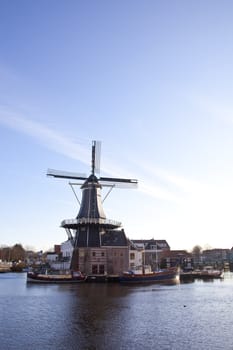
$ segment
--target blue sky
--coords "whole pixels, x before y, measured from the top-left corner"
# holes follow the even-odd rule
[[[59,226],[63,219],[76,217],[79,207],[67,181],[46,178],[46,170],[50,168],[89,173],[90,167],[91,140],[102,141],[101,175],[138,178],[139,184],[138,190],[120,189],[113,191],[103,205],[108,218],[121,221],[128,237],[137,239],[144,238],[166,239],[173,249],[191,249],[196,243],[204,247],[232,248],[233,244],[233,222],[232,217],[233,199],[233,104],[232,100],[233,86],[233,24],[232,20],[233,6],[232,1],[162,1],[146,0],[108,1],[48,0],[35,1],[1,0],[0,5],[0,88],[1,225],[0,243],[9,245],[20,243],[27,247],[45,250],[66,239],[66,233]]]

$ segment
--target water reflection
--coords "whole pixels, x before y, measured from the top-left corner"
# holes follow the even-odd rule
[[[110,338],[111,340],[111,348],[114,348],[114,341],[116,347],[123,331],[121,326],[125,327],[125,319],[124,315],[129,309],[129,304],[124,300],[131,291],[127,288],[123,288],[116,284],[111,285],[107,284],[86,284],[88,285],[76,286],[72,286],[69,290],[71,294],[69,305],[66,310],[66,318],[69,323],[68,327],[72,336],[72,344],[69,345],[74,346],[78,344],[80,348],[91,349],[108,348]],[[59,289],[64,291],[64,286],[60,286]]]

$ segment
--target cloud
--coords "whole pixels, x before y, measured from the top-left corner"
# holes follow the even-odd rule
[[[76,141],[69,138],[56,130],[54,130],[46,125],[34,120],[28,119],[21,115],[16,113],[13,113],[1,107],[0,112],[0,123],[10,128],[18,131],[32,137],[48,148],[59,153],[71,158],[76,159],[86,164],[90,165],[90,149],[85,148]],[[139,191],[147,195],[160,200],[176,201],[179,199],[167,190],[157,185],[150,183],[144,178],[139,186]],[[103,171],[114,176],[132,178],[131,172],[117,166],[117,171],[113,160],[104,158],[104,167]]]
[[[170,171],[162,169],[158,167],[150,167],[150,171],[151,171],[153,175],[161,179],[163,180],[161,181],[166,181],[169,186],[173,185],[178,189],[186,193],[195,193],[201,191],[202,191],[208,187],[210,187],[206,184],[203,184],[193,179],[188,179],[183,176],[175,174]],[[147,168],[148,170],[148,165]]]
[[[89,158],[90,156],[90,152],[76,141],[64,136],[64,135],[57,131],[53,130],[53,129],[34,120],[30,120],[18,114],[7,111],[3,109],[0,109],[0,122],[6,126],[32,137],[50,149],[71,158],[79,160],[86,164],[90,164]]]
[[[180,198],[178,196],[171,192],[157,185],[145,181],[146,184],[142,183],[144,184],[140,185],[140,191],[145,194],[158,199],[166,201],[179,202],[180,200]]]
[[[137,164],[137,170],[134,169],[133,173],[138,174],[137,178],[139,181],[138,190],[142,193],[153,198],[165,201],[178,202],[181,200],[177,194],[178,193],[173,193],[167,189],[162,186],[158,185],[154,183],[149,179],[151,176],[151,172],[149,168],[148,169],[147,174],[142,175],[141,171],[142,169],[141,165]],[[104,158],[103,161],[104,165],[105,165],[103,170],[107,173],[113,175],[114,177],[135,178],[135,176],[132,177],[132,171],[133,170],[129,171],[129,167],[130,165],[128,161],[125,168],[119,166],[115,164],[112,160]]]

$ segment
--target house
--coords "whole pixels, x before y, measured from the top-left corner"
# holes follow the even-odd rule
[[[157,269],[160,263],[160,256],[163,251],[170,251],[170,247],[167,242],[166,240],[157,240],[153,239],[145,240],[136,240],[132,239],[131,241],[130,252],[130,266],[133,266],[134,263],[140,265],[142,264],[151,266],[153,270]],[[132,259],[133,255],[135,257],[134,262]],[[141,260],[141,264],[140,263]]]
[[[122,273],[122,271],[128,269],[128,251],[129,253],[128,242],[123,229],[121,230],[109,230],[101,236],[101,245],[98,247],[80,247],[78,251],[78,265],[80,270],[90,275],[118,275]]]
[[[187,252],[186,250],[169,250],[161,252],[160,259],[160,265],[162,268],[166,268],[175,266],[179,266],[183,268],[190,269],[194,268],[193,267],[193,263],[192,254]]]
[[[202,261],[203,265],[211,265],[217,267],[223,267],[225,263],[226,263],[229,261],[230,251],[231,250],[227,249],[216,248],[214,249],[203,250],[201,256],[202,254]]]

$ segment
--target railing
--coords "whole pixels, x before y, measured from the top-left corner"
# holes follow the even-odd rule
[[[97,218],[82,218],[78,219],[67,219],[62,221],[61,226],[74,225],[80,224],[78,225],[85,224],[95,224],[104,225],[119,226],[117,227],[121,226],[121,222],[113,221],[115,220]]]

